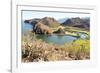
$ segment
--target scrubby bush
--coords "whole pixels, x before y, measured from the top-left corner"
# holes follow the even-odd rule
[[[41,40],[35,38],[35,35],[33,33],[29,33],[27,34],[22,36],[22,46],[21,44],[22,48],[21,46],[22,50],[22,62],[33,62],[48,61],[54,61],[69,60],[78,60],[89,59],[90,57],[90,43],[88,39],[84,39],[83,41],[83,39],[79,39],[69,43],[63,44],[65,45],[60,45],[49,43],[47,43]]]

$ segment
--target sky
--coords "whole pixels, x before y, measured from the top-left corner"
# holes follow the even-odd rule
[[[57,20],[64,18],[71,18],[74,17],[72,18],[77,17],[83,18],[90,17],[90,14],[80,13],[71,13],[65,12],[67,13],[59,12],[50,12],[36,11],[22,11],[22,18],[23,20],[27,19],[38,18],[48,17],[52,17],[56,19]]]

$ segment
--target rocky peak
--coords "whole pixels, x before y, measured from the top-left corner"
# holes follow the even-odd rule
[[[60,25],[54,18],[50,17],[46,17],[42,18],[39,22],[40,22],[48,26],[52,27],[56,27]]]

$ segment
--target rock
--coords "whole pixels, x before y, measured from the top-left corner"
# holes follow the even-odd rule
[[[37,34],[52,34],[52,30],[47,26],[40,22],[39,22],[33,26],[33,31]]]
[[[65,34],[65,33],[64,29],[60,28],[56,31],[54,31],[54,33],[59,34]]]

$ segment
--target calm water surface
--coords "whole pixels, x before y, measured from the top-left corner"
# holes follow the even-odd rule
[[[66,35],[57,35],[53,34],[55,35],[48,35],[50,36],[46,35],[37,35],[36,38],[40,39],[48,43],[62,44],[64,44],[70,42],[71,42],[77,39],[77,38],[72,36]],[[25,32],[32,29],[32,25],[28,24],[27,24],[23,22],[22,27],[22,32]],[[85,36],[86,34],[79,33],[79,35],[83,35],[80,37],[85,38]]]

